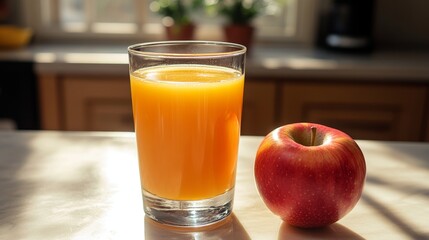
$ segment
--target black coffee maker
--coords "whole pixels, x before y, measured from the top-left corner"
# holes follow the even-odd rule
[[[370,52],[374,46],[372,37],[372,33],[374,14],[374,0],[332,0],[325,4],[325,7],[322,11],[320,21],[318,38],[317,42],[320,47],[347,52],[354,52],[359,53]]]

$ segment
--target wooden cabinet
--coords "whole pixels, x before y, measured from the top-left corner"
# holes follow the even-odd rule
[[[242,120],[242,135],[265,135],[276,127],[287,123],[307,121],[325,124],[343,130],[355,138],[360,139],[416,141],[429,141],[429,109],[428,86],[424,84],[403,84],[379,83],[352,81],[324,81],[280,79],[248,78],[245,84]],[[39,79],[39,89],[41,124],[43,129],[62,130],[133,131],[133,125],[129,80],[128,76],[115,76],[41,75]]]
[[[42,128],[54,130],[109,131],[133,131],[133,123],[129,81],[128,76],[124,77],[120,77],[70,76],[43,75],[39,77],[39,83],[42,123]],[[260,135],[265,134],[273,127],[274,121],[274,97],[275,88],[273,83],[250,82],[246,82],[243,105],[242,135]]]
[[[246,80],[244,92],[243,103],[242,122],[241,133],[244,135],[258,135],[262,136],[265,135],[272,130],[275,126],[275,93],[276,91],[275,84],[271,82],[267,82],[249,81]]]
[[[63,130],[77,130],[84,131],[88,130],[97,131],[133,131],[133,126],[132,111],[129,81],[128,77],[118,77],[70,76],[43,75],[39,77],[39,85],[41,109],[41,121],[43,129]]]
[[[417,141],[422,139],[424,121],[425,101],[427,94],[426,88],[419,86],[410,86],[382,84],[348,84],[330,83],[326,84],[318,83],[287,83],[282,87],[281,108],[281,121],[285,123],[302,121],[322,123],[342,130],[348,133],[353,137],[359,139],[392,140],[398,140]]]
[[[133,131],[133,119],[130,92],[129,79],[123,78],[111,78],[107,77],[103,78],[75,77],[65,77],[62,81],[62,85],[64,93],[63,103],[64,109],[64,126],[66,130],[92,130],[99,131],[103,130],[126,131]]]

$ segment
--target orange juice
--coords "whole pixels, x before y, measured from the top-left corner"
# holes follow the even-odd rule
[[[134,118],[138,149],[141,181],[143,190],[160,197],[175,200],[193,200],[209,198],[225,193],[234,187],[240,128],[244,79],[244,75],[234,70],[227,68],[198,65],[176,65],[151,67],[135,71],[130,75]]]

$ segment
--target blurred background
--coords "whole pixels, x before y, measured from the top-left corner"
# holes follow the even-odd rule
[[[127,46],[140,42],[179,39],[213,40],[237,42],[248,46],[245,93],[243,111],[242,135],[264,135],[277,126],[298,121],[313,121],[341,129],[356,138],[401,141],[429,141],[429,13],[429,0],[359,0],[100,0],[0,0],[0,129],[11,130],[121,131],[133,131],[128,72]]]

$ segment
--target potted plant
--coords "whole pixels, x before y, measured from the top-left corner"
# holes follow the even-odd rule
[[[188,40],[194,38],[195,26],[194,20],[192,18],[192,13],[200,8],[203,4],[203,0],[155,0],[150,4],[150,9],[163,17],[162,22],[165,28],[167,37],[170,40]]]
[[[268,3],[266,0],[219,0],[216,4],[217,11],[219,15],[223,16],[226,21],[223,27],[224,35],[226,41],[233,42],[245,45],[250,51],[255,33],[255,28],[252,23],[255,18],[263,13]]]

